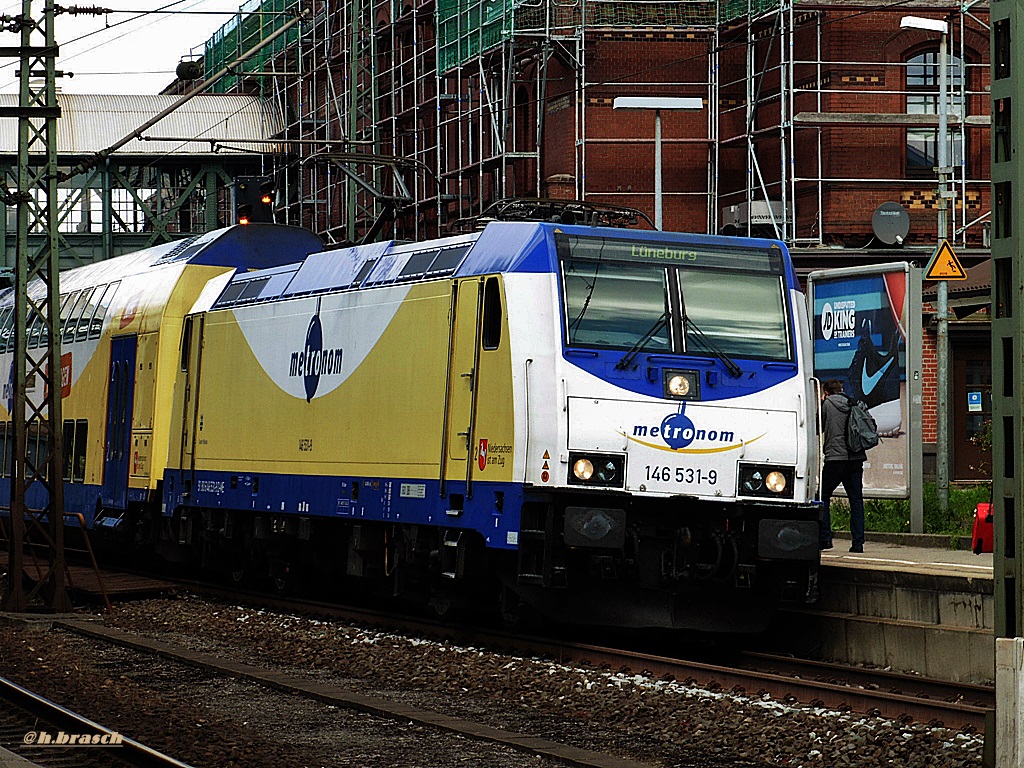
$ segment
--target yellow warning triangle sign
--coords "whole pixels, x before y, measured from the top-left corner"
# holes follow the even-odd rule
[[[958,260],[947,240],[943,240],[933,255],[925,271],[924,280],[965,280],[967,276],[966,272]]]

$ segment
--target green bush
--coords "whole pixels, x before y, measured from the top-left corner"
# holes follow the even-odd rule
[[[925,483],[923,490],[924,533],[971,537],[976,504],[990,501],[990,485],[950,486],[948,512],[944,515],[940,513],[935,483]],[[910,533],[910,501],[906,499],[865,499],[865,527],[867,531],[901,533]],[[846,499],[833,499],[831,507],[832,531],[849,531],[849,510]]]

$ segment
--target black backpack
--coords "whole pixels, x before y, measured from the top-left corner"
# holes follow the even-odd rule
[[[861,453],[878,445],[880,441],[876,423],[865,402],[848,398],[850,409],[847,419],[845,437],[847,448],[852,453]]]

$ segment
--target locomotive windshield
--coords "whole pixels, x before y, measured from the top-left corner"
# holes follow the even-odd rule
[[[704,339],[728,357],[786,361],[792,358],[784,288],[784,272],[781,252],[773,248],[761,249],[618,240],[557,234],[556,239],[560,259],[565,313],[565,335],[568,345],[627,350],[641,344],[645,351],[707,354]]]

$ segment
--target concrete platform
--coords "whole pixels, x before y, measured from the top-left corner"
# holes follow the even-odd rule
[[[818,643],[817,653],[821,658],[893,669],[956,682],[991,683],[994,679],[994,617],[992,555],[950,548],[950,537],[931,537],[907,546],[891,540],[868,539],[864,553],[848,553],[849,539],[835,539],[835,549],[823,551],[819,583],[821,597],[817,606],[797,612],[793,620]]]

